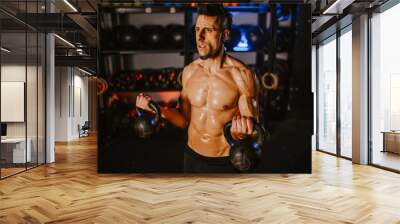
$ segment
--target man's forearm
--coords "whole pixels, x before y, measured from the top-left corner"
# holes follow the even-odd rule
[[[174,125],[178,127],[183,129],[186,128],[188,123],[186,119],[181,113],[181,112],[174,108],[161,108],[161,112],[162,118],[166,119],[167,120]]]

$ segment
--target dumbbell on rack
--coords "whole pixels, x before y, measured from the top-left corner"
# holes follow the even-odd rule
[[[181,69],[173,68],[166,68],[162,69],[145,69],[137,71],[125,71],[113,76],[110,86],[112,90],[117,91],[151,91],[174,90],[178,90],[181,88],[180,81],[179,81]]]

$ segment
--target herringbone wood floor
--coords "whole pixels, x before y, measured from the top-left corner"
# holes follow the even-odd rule
[[[94,136],[66,144],[57,144],[57,163],[40,167],[7,179],[0,181],[0,223],[180,223],[374,223],[400,223],[400,175],[368,166],[351,165],[351,162],[318,152],[313,152],[313,175],[258,175],[190,176],[172,176],[113,174],[99,175],[96,171],[96,141]]]

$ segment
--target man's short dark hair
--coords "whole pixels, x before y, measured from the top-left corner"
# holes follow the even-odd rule
[[[198,15],[217,16],[219,22],[220,28],[225,29],[231,30],[232,21],[232,17],[228,10],[224,8],[222,4],[199,4],[197,9]]]

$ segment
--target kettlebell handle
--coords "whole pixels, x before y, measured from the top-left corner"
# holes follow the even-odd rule
[[[149,102],[148,106],[156,112],[153,119],[150,121],[153,126],[159,123],[161,116],[161,112],[160,108],[157,103],[156,103],[153,101],[149,101]],[[139,118],[140,117],[143,115],[144,110],[140,108],[136,107],[136,111]]]
[[[253,147],[258,149],[259,150],[261,149],[261,145],[262,146],[265,139],[265,132],[263,128],[255,121],[254,122],[254,128],[257,132],[257,138],[256,140],[252,142]],[[232,135],[230,130],[232,125],[232,121],[230,121],[224,125],[224,136],[230,146],[232,147],[237,144],[237,141],[233,139]]]

